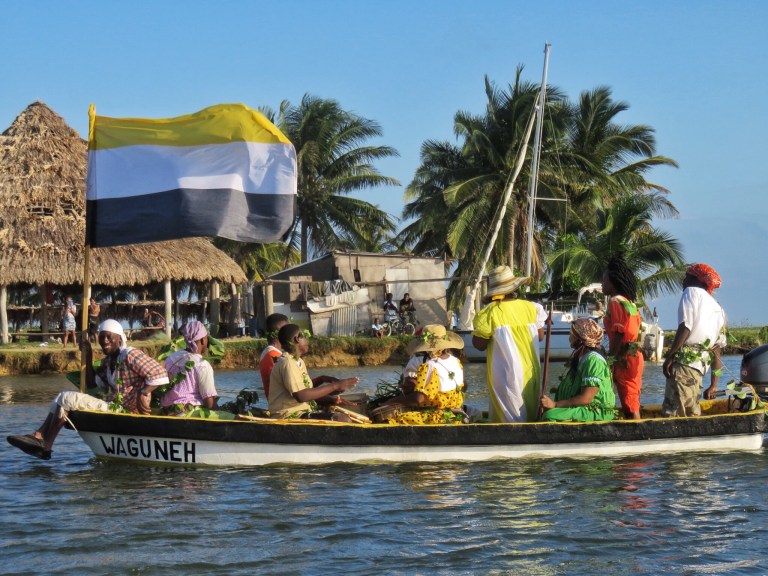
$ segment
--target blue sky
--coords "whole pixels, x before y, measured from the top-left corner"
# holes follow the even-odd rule
[[[658,153],[679,161],[680,169],[658,168],[648,178],[669,189],[681,218],[656,223],[682,241],[687,261],[707,261],[721,273],[724,286],[716,293],[733,325],[768,325],[768,308],[759,300],[768,279],[764,255],[768,210],[764,195],[768,178],[763,167],[768,120],[765,106],[768,60],[768,3],[759,0],[683,2],[650,0],[645,2],[476,0],[470,3],[450,0],[326,1],[263,0],[255,1],[75,2],[6,0],[0,3],[0,79],[0,129],[7,127],[28,104],[40,98],[82,135],[86,135],[88,105],[95,102],[98,114],[109,116],[166,117],[189,113],[214,103],[231,102],[277,107],[284,98],[295,103],[306,93],[337,100],[344,108],[376,121],[384,128],[381,143],[396,147],[401,157],[379,163],[380,172],[408,184],[418,164],[420,144],[427,139],[453,139],[452,121],[455,111],[483,112],[485,74],[501,86],[513,80],[516,65],[523,63],[527,80],[540,81],[544,42],[552,43],[549,81],[575,99],[581,91],[607,84],[631,109],[618,118],[625,123],[643,123],[655,127]],[[360,195],[398,217],[403,207],[403,187],[393,187]],[[675,327],[677,294],[656,301],[664,328]]]

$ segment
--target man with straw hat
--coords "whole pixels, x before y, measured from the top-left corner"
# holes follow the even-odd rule
[[[489,415],[491,422],[514,422],[535,421],[537,417],[541,380],[538,342],[543,338],[546,313],[542,307],[530,302],[516,298],[515,292],[521,287],[530,283],[530,277],[516,277],[508,266],[499,266],[490,272],[486,297],[491,302],[479,312],[474,320],[473,344],[478,350],[487,351],[487,375],[490,405]]]
[[[463,368],[460,361],[452,354],[452,350],[462,349],[464,345],[462,337],[440,325],[426,325],[421,336],[414,337],[409,343],[406,351],[411,355],[425,353],[430,357],[418,368],[413,391],[403,396],[385,402],[382,406],[401,406],[405,411],[387,418],[388,423],[409,425],[461,423],[463,414],[459,412],[464,404],[464,387]],[[421,410],[425,408],[432,410]]]

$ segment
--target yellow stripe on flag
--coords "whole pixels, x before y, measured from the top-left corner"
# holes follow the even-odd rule
[[[95,116],[95,121],[92,125],[88,149],[93,150],[116,148],[137,145],[194,146],[236,142],[275,143],[291,144],[284,134],[262,114],[242,104],[222,104],[209,107],[192,114],[166,119],[118,118]]]

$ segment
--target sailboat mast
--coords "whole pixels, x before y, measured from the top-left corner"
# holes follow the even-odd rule
[[[545,47],[544,51],[545,55],[541,86],[538,101],[536,127],[534,139],[534,148],[532,156],[528,219],[526,271],[525,276],[531,276],[532,268],[533,234],[534,224],[534,217],[537,189],[540,156],[541,150],[541,140],[543,128],[543,120],[546,97],[547,80],[549,56],[551,44],[545,42]]]

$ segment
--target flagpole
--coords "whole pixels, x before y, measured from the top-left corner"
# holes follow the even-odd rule
[[[87,212],[88,201],[86,191],[86,236],[84,240],[84,258],[83,281],[83,295],[81,329],[80,392],[85,394],[87,372],[86,365],[87,355],[84,347],[85,339],[88,339],[88,307],[91,289],[90,284],[90,243],[88,237],[88,232],[90,227],[88,222],[89,216]],[[91,104],[89,108],[89,149],[94,137],[95,113],[95,105]]]

